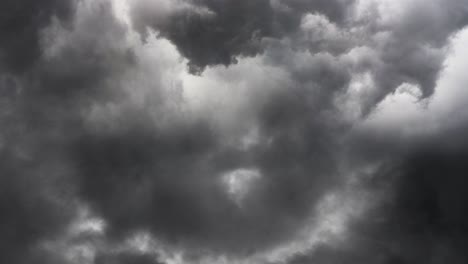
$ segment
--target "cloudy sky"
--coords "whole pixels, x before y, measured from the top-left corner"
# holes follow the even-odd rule
[[[0,263],[23,264],[443,264],[468,264],[468,137],[468,0],[1,0],[0,5]]]

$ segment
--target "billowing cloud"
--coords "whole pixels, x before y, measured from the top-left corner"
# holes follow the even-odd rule
[[[465,102],[466,96],[463,90],[464,76],[464,67],[466,55],[465,47],[468,37],[466,29],[460,32],[452,39],[451,52],[445,63],[445,68],[439,80],[433,97],[428,100],[420,100],[419,95],[409,86],[402,87],[393,95],[388,97],[378,105],[375,112],[355,129],[358,139],[352,148],[358,147],[359,157],[354,163],[379,162],[383,164],[368,183],[371,188],[385,194],[383,200],[349,225],[348,242],[333,246],[323,245],[314,250],[298,255],[291,259],[291,263],[308,263],[312,262],[325,263],[412,263],[416,262],[437,263],[464,263],[468,257],[462,248],[466,240],[466,201],[467,197],[464,193],[466,162],[467,143],[462,131],[466,129],[468,119],[461,107]]]
[[[463,110],[468,97],[463,90],[466,30],[468,6],[463,0],[401,1],[372,0],[346,1],[260,0],[256,1],[166,0],[80,0],[72,1],[6,1],[0,29],[0,211],[0,263],[87,263],[92,264],[169,263],[465,263],[467,256],[462,249],[467,240],[464,171],[468,150],[463,134],[468,122]]]
[[[297,30],[302,15],[309,12],[321,12],[335,21],[344,21],[348,6],[354,1],[342,1],[338,0],[328,1],[272,1],[268,0],[248,1],[234,1],[230,0],[216,1],[167,1],[163,0],[155,1],[148,1],[142,0],[133,5],[135,25],[144,33],[148,26],[157,30],[164,36],[173,41],[183,55],[188,58],[191,71],[196,72],[203,70],[206,66],[219,64],[228,65],[236,61],[237,56],[251,56],[263,51],[262,39],[266,37],[281,37],[285,34]]]

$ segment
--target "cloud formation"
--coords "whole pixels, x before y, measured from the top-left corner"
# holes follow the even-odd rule
[[[267,0],[249,1],[235,1],[231,0],[215,1],[179,1],[173,2],[164,0],[152,1],[135,1],[133,16],[137,26],[144,33],[147,26],[151,27],[157,30],[164,36],[171,40],[178,48],[182,55],[189,59],[189,65],[192,72],[202,71],[206,66],[218,64],[228,65],[236,61],[237,56],[251,56],[261,52],[263,48],[262,39],[266,37],[280,37],[292,31],[296,31],[299,25],[301,16],[308,12],[321,12],[334,21],[340,21],[344,19],[347,8],[353,2],[336,0],[330,1],[271,1]]]
[[[73,14],[73,2],[68,0],[64,1],[48,0],[39,2],[37,1],[20,1],[8,0],[2,2],[1,6],[2,12],[0,19],[1,22],[0,53],[2,71],[9,71],[20,72],[26,70],[40,55],[40,31],[50,23],[54,18],[66,22]]]
[[[438,1],[336,0],[331,1],[279,0],[236,1],[230,0],[129,0],[27,1],[3,2],[0,23],[0,212],[0,262],[23,263],[197,263],[466,263],[466,202],[464,173],[468,150],[463,134],[468,122],[462,108],[468,97],[463,91],[465,49],[468,6],[463,0]]]

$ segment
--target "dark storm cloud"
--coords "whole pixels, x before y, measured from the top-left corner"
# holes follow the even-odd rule
[[[1,254],[0,261],[6,263],[31,263],[30,254],[34,252],[35,243],[46,237],[52,237],[65,228],[66,223],[71,217],[73,212],[67,208],[67,195],[62,196],[55,190],[55,186],[66,188],[66,183],[60,182],[59,175],[49,175],[50,171],[59,170],[61,165],[53,164],[42,164],[24,157],[18,157],[19,153],[13,154],[14,150],[3,147],[0,155],[2,160],[0,164],[1,171],[0,184],[0,212],[2,216],[0,220],[0,250]]]
[[[345,122],[336,106],[336,97],[345,94],[356,74],[370,72],[375,84],[374,93],[363,98],[369,110],[404,81],[419,84],[425,97],[431,95],[445,56],[444,50],[451,35],[466,24],[466,4],[461,1],[434,1],[427,5],[419,1],[404,4],[398,19],[387,19],[383,10],[373,12],[374,17],[356,18],[352,13],[355,1],[267,1],[202,0],[166,2],[166,10],[153,17],[154,8],[146,8],[144,0],[132,7],[132,18],[141,34],[147,25],[159,31],[160,35],[144,44],[130,38],[130,28],[113,15],[109,2],[88,2],[78,6],[75,14],[69,3],[61,1],[8,1],[0,6],[10,12],[2,13],[0,90],[1,94],[0,189],[0,263],[29,263],[38,255],[38,246],[45,240],[54,238],[70,224],[76,208],[68,205],[77,200],[87,205],[107,223],[104,241],[117,244],[135,232],[147,231],[167,247],[175,246],[197,259],[210,254],[244,258],[291,240],[313,215],[313,210],[324,195],[347,181],[339,173],[343,155],[349,155],[354,167],[388,161],[387,171],[379,171],[363,184],[368,189],[391,193],[386,201],[350,225],[349,244],[325,245],[292,259],[290,263],[463,263],[467,257],[461,248],[468,240],[464,172],[468,151],[459,129],[452,135],[445,134],[422,140],[374,139],[372,132],[344,147],[343,140],[353,124]],[[155,65],[143,64],[147,54],[141,51],[164,38],[168,38],[196,72],[218,63],[228,66],[243,56],[262,54],[262,62],[251,66],[279,68],[286,73],[283,87],[269,91],[262,100],[252,100],[256,105],[250,116],[258,130],[259,141],[245,149],[228,144],[223,131],[210,118],[181,110],[174,114],[163,106],[133,106],[131,95],[141,93],[145,85],[155,90],[153,104],[161,104],[170,99],[164,91],[165,77],[162,58],[156,56]],[[237,170],[258,174],[241,203],[232,198],[224,177]],[[160,263],[153,255],[128,253],[98,253],[95,264]],[[70,26],[52,22],[54,16],[64,21],[73,16]],[[349,52],[360,48],[366,53],[353,59]],[[101,108],[117,112],[118,119],[101,113]],[[318,19],[308,29],[305,19]],[[91,119],[92,113],[105,115],[103,119]],[[328,34],[313,34],[317,27]],[[310,40],[303,36],[311,29]],[[441,146],[453,141],[450,149]]]
[[[4,0],[0,5],[1,12],[0,13],[0,70],[5,70],[15,72],[20,72],[25,70],[33,64],[35,60],[39,57],[41,52],[40,45],[40,33],[42,29],[50,23],[52,19],[56,18],[62,21],[68,20],[73,13],[73,1],[69,0],[44,0],[40,1],[28,0]]]
[[[73,3],[69,1],[7,1],[0,2],[0,89],[1,97],[0,101],[1,109],[0,124],[1,128],[0,139],[0,263],[29,263],[39,261],[34,256],[36,243],[47,237],[52,237],[62,231],[73,215],[73,211],[68,204],[71,200],[67,192],[69,185],[66,180],[62,178],[61,172],[66,166],[56,152],[60,148],[56,142],[52,143],[51,136],[48,129],[35,122],[34,117],[24,113],[20,113],[23,104],[21,92],[26,81],[20,79],[14,74],[23,73],[28,70],[34,65],[41,55],[40,41],[40,32],[55,18],[63,22],[67,21],[73,14]]]
[[[109,71],[109,67],[92,61],[87,54],[81,53],[83,46],[64,51],[60,58],[46,58],[45,47],[41,45],[43,35],[56,18],[63,20],[58,24],[70,31],[72,20],[62,23],[66,19],[70,19],[74,16],[73,4],[68,1],[7,1],[0,4],[1,12],[0,51],[1,57],[0,78],[1,108],[0,125],[1,129],[0,136],[0,263],[51,263],[52,259],[41,251],[40,246],[43,241],[54,238],[66,230],[71,221],[76,215],[76,199],[74,195],[76,188],[72,170],[69,164],[67,145],[80,132],[79,105],[78,100],[84,95],[98,97],[92,90]],[[94,28],[106,21],[106,12],[101,12],[100,23],[92,23]],[[115,21],[109,24],[115,29]],[[77,45],[87,42],[83,39]]]
[[[122,253],[114,253],[100,254],[94,259],[94,264],[163,264],[157,260],[154,256],[136,253],[120,252]]]
[[[249,254],[291,237],[307,218],[314,202],[336,181],[334,168],[333,151],[326,150],[334,141],[321,126],[326,125],[320,117],[308,119],[305,113],[316,110],[312,98],[298,95],[305,87],[300,84],[294,94],[283,93],[274,95],[259,115],[262,136],[270,138],[270,143],[261,145],[247,152],[225,144],[222,136],[204,119],[175,124],[165,130],[155,126],[153,117],[143,109],[129,109],[118,118],[118,129],[109,131],[90,128],[82,117],[93,105],[118,104],[125,100],[118,79],[129,68],[138,64],[131,52],[124,44],[125,30],[110,12],[109,6],[96,4],[79,7],[72,29],[52,28],[45,32],[63,46],[50,46],[25,78],[18,80],[16,76],[9,83],[19,82],[18,90],[13,89],[10,110],[12,114],[10,128],[25,126],[24,131],[17,130],[16,135],[29,151],[34,151],[31,158],[38,163],[47,163],[56,158],[67,165],[60,178],[73,185],[79,196],[108,221],[110,237],[117,238],[145,228],[161,240],[196,250],[205,250],[231,254]],[[241,168],[256,168],[262,173],[261,184],[255,188],[242,209],[230,199],[221,178],[223,174]],[[36,239],[30,241],[31,245],[48,237],[39,233]],[[29,246],[26,242],[12,247],[19,250]],[[50,156],[41,154],[41,148],[51,152]],[[49,216],[46,210],[43,217]]]
[[[192,121],[162,129],[155,126],[150,115],[144,109],[125,113],[119,118],[122,128],[112,131],[93,131],[83,135],[72,150],[80,178],[82,197],[95,207],[109,222],[111,235],[118,237],[140,229],[150,230],[156,237],[172,244],[183,245],[189,250],[204,250],[237,255],[249,255],[292,237],[308,218],[315,204],[327,190],[339,182],[336,168],[337,140],[336,135],[341,127],[328,121],[327,115],[334,115],[331,100],[335,91],[343,90],[349,80],[349,74],[333,57],[326,56],[308,57],[299,63],[287,58],[274,59],[269,62],[274,65],[282,65],[290,71],[294,81],[291,86],[268,95],[268,99],[257,107],[261,110],[252,117],[258,122],[260,138],[268,139],[247,151],[226,144],[225,139],[210,123],[203,119]],[[240,208],[227,194],[227,186],[223,186],[222,177],[231,171],[246,168],[257,169],[261,175],[258,186],[253,186],[244,204]],[[289,53],[288,47],[280,47],[272,53]],[[318,77],[327,77],[325,82],[318,82]],[[303,65],[309,66],[304,71]]]
[[[403,83],[411,83],[420,87],[424,98],[432,94],[446,55],[446,46],[451,35],[467,24],[468,7],[465,1],[454,0],[448,1],[433,1],[429,4],[421,1],[393,3],[397,10],[382,8],[385,4],[374,3],[376,8],[367,10],[367,14],[357,14],[355,1],[272,1],[262,0],[260,1],[178,1],[184,8],[169,7],[164,11],[154,12],[166,1],[156,1],[155,7],[150,8],[149,1],[140,1],[133,5],[133,19],[140,32],[145,32],[147,27],[151,27],[172,41],[184,57],[188,58],[190,71],[201,73],[206,66],[219,64],[228,65],[243,56],[253,56],[268,49],[270,39],[290,39],[292,49],[301,49],[308,48],[312,54],[324,52],[339,56],[358,48],[364,49],[353,68],[359,74],[372,73],[373,85],[378,86],[365,101],[363,108],[364,113],[368,113],[377,103]],[[306,14],[322,15],[327,24],[316,24],[306,32],[300,27]]]
[[[304,114],[313,109],[308,100],[298,95],[278,94],[265,106],[260,116],[262,136],[269,138],[269,143],[260,145],[249,151],[244,151],[225,145],[222,138],[205,121],[197,121],[162,131],[150,125],[151,121],[142,113],[131,114],[125,122],[126,126],[122,130],[109,133],[96,132],[91,134],[84,134],[73,150],[76,155],[74,159],[79,170],[83,198],[96,208],[109,221],[111,235],[118,237],[140,229],[150,230],[156,237],[172,244],[182,245],[190,249],[211,251],[228,254],[251,254],[277,243],[293,235],[308,217],[314,203],[337,181],[334,160],[334,152],[328,149],[335,140],[320,126],[329,126],[319,118],[310,119]],[[241,168],[256,168],[262,174],[258,186],[254,186],[241,208],[227,195],[226,187],[222,186],[223,174]],[[138,120],[131,120],[132,116],[138,116]]]
[[[375,5],[362,13],[349,11],[345,21],[340,23],[318,14],[309,14],[303,18],[300,31],[288,36],[291,42],[291,46],[297,49],[306,48],[313,54],[328,53],[338,58],[348,55],[352,62],[350,65],[343,65],[354,75],[369,74],[372,81],[369,93],[363,96],[363,113],[366,114],[384,98],[402,84],[407,83],[416,85],[421,91],[421,97],[426,98],[432,95],[447,55],[448,45],[452,36],[468,24],[468,5],[465,1],[453,0],[448,2],[435,0],[429,4],[425,1],[379,2],[369,2]]]
[[[468,153],[466,145],[454,150],[444,150],[442,146],[437,146],[425,148],[410,156],[404,163],[400,171],[402,175],[396,182],[394,197],[388,205],[385,222],[376,224],[377,238],[382,237],[386,247],[390,253],[400,258],[403,263],[419,262],[434,263],[463,263],[468,260],[468,256],[464,249],[468,238],[467,213],[466,203],[468,198],[464,190],[467,183],[465,175],[467,167]]]
[[[89,111],[89,107],[111,104],[119,105],[126,100],[118,81],[119,76],[126,73],[125,68],[138,67],[138,61],[124,44],[125,29],[111,15],[107,6],[93,5],[84,15],[79,12],[71,34],[58,34],[58,38],[65,38],[66,45],[53,50],[51,57],[45,58],[33,78],[36,86],[21,99],[32,104],[26,107],[30,114],[38,110],[38,117],[45,113],[48,124],[57,129],[56,133],[65,137],[60,143],[72,167],[80,197],[108,221],[110,236],[117,239],[141,229],[148,230],[163,241],[197,250],[205,249],[228,254],[250,254],[293,236],[309,215],[315,202],[338,181],[335,169],[335,151],[330,149],[336,143],[332,132],[335,128],[320,114],[329,107],[333,91],[343,89],[349,79],[348,74],[329,57],[312,59],[312,77],[301,71],[300,66],[289,60],[274,63],[297,67],[293,72],[296,84],[289,89],[270,96],[270,100],[259,107],[262,111],[257,114],[261,136],[269,139],[269,143],[263,143],[247,152],[225,144],[223,136],[204,118],[190,120],[179,124],[175,121],[169,128],[160,128],[147,108],[126,109],[117,120],[106,120],[114,129],[98,129],[88,126],[81,113]],[[259,186],[254,188],[243,208],[231,200],[222,181],[222,176],[232,170],[251,168],[259,170],[262,175]],[[321,85],[315,79],[319,76],[327,76],[328,81]],[[313,91],[315,96],[301,96]],[[160,111],[157,117],[166,114]],[[308,116],[312,111],[316,115]]]
[[[299,254],[288,262],[296,264],[309,263],[380,263],[384,264],[403,263],[466,263],[468,257],[465,248],[468,241],[467,208],[468,196],[466,192],[467,181],[466,176],[468,157],[468,142],[463,134],[468,124],[465,119],[455,127],[430,136],[408,141],[392,138],[372,140],[373,135],[366,135],[366,144],[373,148],[361,148],[356,155],[367,162],[385,161],[385,165],[370,178],[362,183],[368,188],[381,193],[387,193],[384,199],[361,217],[353,221],[349,227],[346,241],[333,245],[323,244],[309,253]]]
[[[431,1],[428,5],[426,1],[403,2],[401,9],[395,18],[381,10],[381,15],[390,21],[380,21],[376,19],[371,27],[376,26],[378,32],[370,32],[374,36],[372,41],[377,48],[377,57],[368,61],[370,68],[368,68],[374,75],[374,79],[379,91],[372,105],[379,101],[387,94],[404,82],[412,83],[419,86],[423,97],[428,97],[432,94],[446,55],[446,49],[450,36],[468,24],[468,5],[466,1],[453,0],[449,1]]]
[[[200,1],[181,1],[189,5],[186,9],[169,11],[162,19],[160,14],[151,13],[144,1],[134,8],[134,19],[138,28],[144,32],[147,26],[153,27],[174,43],[182,54],[189,59],[189,65],[194,72],[201,72],[206,66],[219,64],[228,65],[236,61],[236,56],[252,56],[263,50],[261,40],[265,37],[281,37],[288,32],[295,31],[299,25],[303,14],[309,12],[319,12],[327,16],[333,21],[341,21],[345,19],[345,15],[353,1],[305,1],[301,0],[291,1],[276,1],[264,0],[246,1],[226,0],[220,1],[212,0]]]
[[[2,216],[0,220],[0,261],[11,263],[28,263],[32,262],[43,263],[36,259],[36,244],[44,239],[53,237],[63,231],[74,215],[73,204],[73,182],[67,173],[68,169],[67,160],[61,155],[65,154],[62,144],[64,140],[61,129],[39,113],[30,112],[24,108],[20,89],[21,84],[11,80],[4,82],[0,88],[10,92],[1,94],[2,115],[0,121],[1,130],[0,137],[1,142],[0,151],[1,160],[0,165],[0,212]],[[64,121],[60,115],[55,115],[56,121],[60,120]]]

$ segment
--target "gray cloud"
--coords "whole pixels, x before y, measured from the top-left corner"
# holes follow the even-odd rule
[[[465,2],[453,0],[448,4],[442,1],[434,1],[430,4],[420,1],[385,4],[385,2],[369,2],[370,7],[362,12],[358,9],[366,4],[352,1],[259,1],[251,2],[237,1],[213,2],[209,1],[181,2],[187,4],[184,9],[169,8],[166,13],[152,15],[152,9],[143,1],[141,5],[136,4],[133,9],[136,27],[144,32],[147,27],[152,27],[173,42],[178,48],[182,55],[189,59],[189,68],[194,72],[200,73],[206,66],[219,64],[228,65],[235,62],[238,56],[254,56],[269,48],[264,39],[289,39],[295,49],[308,48],[311,53],[324,52],[340,55],[355,50],[359,57],[353,68],[359,73],[371,73],[374,86],[377,86],[364,109],[366,113],[377,103],[403,83],[408,82],[419,86],[425,98],[432,94],[445,57],[445,50],[449,37],[467,24],[466,18],[467,8]],[[321,21],[307,21],[307,14],[322,15]]]
[[[464,176],[466,169],[466,142],[458,132],[452,131],[428,138],[410,148],[401,146],[398,151],[385,151],[389,147],[375,142],[374,146],[380,146],[380,155],[374,151],[365,155],[372,155],[373,159],[382,160],[382,156],[386,156],[386,165],[366,183],[367,187],[379,192],[386,193],[386,198],[350,225],[347,241],[341,244],[331,245],[324,244],[307,253],[299,254],[288,263],[354,263],[358,262],[371,263],[412,263],[416,262],[435,263],[465,263],[468,257],[463,249],[466,242],[466,201],[467,197],[464,192],[465,181]],[[451,142],[457,142],[456,146],[447,144],[447,137],[451,137]]]
[[[117,235],[144,227],[149,229],[157,236],[170,242],[196,248],[203,247],[221,252],[250,254],[249,252],[262,249],[292,234],[308,215],[312,204],[337,180],[334,168],[334,152],[327,149],[335,141],[320,126],[329,126],[318,117],[309,120],[305,114],[313,109],[308,98],[282,93],[272,97],[259,114],[261,137],[269,138],[267,143],[257,145],[248,151],[224,144],[222,137],[204,120],[195,120],[183,125],[174,125],[168,130],[161,130],[151,125],[151,118],[138,111],[123,119],[126,125],[123,129],[108,133],[98,132],[83,135],[72,150],[81,177],[83,197],[96,207],[109,221]],[[223,174],[240,168],[256,168],[260,173],[259,186],[254,186],[243,207],[239,208],[229,197],[221,183]]]
[[[407,82],[418,85],[422,92],[423,98],[432,95],[437,80],[445,58],[445,50],[449,37],[468,23],[466,16],[468,7],[464,1],[434,1],[430,4],[420,1],[413,2],[402,2],[400,8],[396,3],[398,15],[393,17],[384,13],[392,11],[383,9],[380,13],[389,20],[377,21],[376,25],[378,32],[374,37],[378,59],[370,62],[370,70],[374,75],[374,79],[380,91],[376,99],[381,100],[387,93],[392,91],[402,83]]]
[[[33,64],[36,59],[40,56],[40,31],[46,26],[55,18],[60,20],[65,23],[73,13],[73,2],[68,0],[64,1],[48,0],[39,2],[26,0],[16,1],[7,0],[2,2],[1,6],[2,12],[0,19],[1,30],[0,43],[0,57],[2,61],[0,65],[2,69],[15,72],[20,72],[25,70]]]
[[[50,61],[45,58],[41,40],[44,32],[52,22],[68,30],[70,25],[54,20],[54,16],[61,19],[73,17],[72,4],[65,1],[7,1],[2,7],[2,14],[5,14],[5,29],[2,25],[0,52],[6,56],[2,63],[0,90],[2,94],[1,104],[2,114],[0,122],[2,130],[0,137],[1,141],[0,150],[2,161],[0,167],[0,205],[2,217],[0,221],[0,231],[2,238],[0,243],[1,261],[12,263],[49,263],[49,258],[42,253],[38,246],[44,239],[51,239],[63,232],[75,215],[75,196],[76,184],[69,160],[67,146],[72,138],[77,134],[80,127],[77,112],[78,105],[77,100],[78,89],[91,83],[85,79],[94,78],[89,73],[95,71],[81,72],[89,66],[83,67],[84,55],[78,55],[79,60],[72,61],[67,58],[67,64],[59,66],[66,58]],[[69,63],[73,63],[74,68],[68,68]]]
[[[158,264],[161,262],[159,262],[151,256],[149,255],[134,253],[120,253],[118,254],[107,254],[99,255],[95,260],[95,264]]]
[[[97,263],[158,263],[165,260],[153,258],[163,250],[182,252],[187,260],[196,263],[207,257],[250,261],[269,254],[289,243],[296,245],[304,227],[320,226],[320,205],[327,195],[349,189],[383,195],[373,208],[356,219],[338,221],[345,242],[305,239],[309,244],[276,260],[293,263],[353,263],[358,262],[393,263],[463,263],[467,256],[461,248],[466,241],[466,197],[463,193],[466,147],[462,134],[466,122],[461,118],[452,129],[440,130],[428,136],[401,137],[376,131],[361,124],[371,118],[383,99],[404,83],[420,87],[422,99],[431,96],[446,58],[451,36],[466,24],[466,4],[461,1],[403,2],[387,6],[378,1],[368,7],[357,1],[153,1],[138,1],[130,4],[130,22],[113,14],[116,2],[104,0],[61,4],[46,0],[42,5],[26,1],[18,5],[8,2],[5,6],[26,16],[6,15],[7,26],[1,28],[0,53],[2,57],[0,72],[1,113],[0,170],[0,235],[6,238],[0,242],[0,255],[12,263],[27,263],[36,258],[43,262],[75,261],[40,248],[67,235],[77,218],[77,204],[86,204],[105,224],[98,240],[110,247],[103,251],[91,236],[81,238],[96,254],[86,260]],[[159,243],[152,254],[119,251],[119,245],[137,232],[146,232]],[[344,112],[348,104],[362,111],[350,119]]]
[[[263,50],[261,39],[265,37],[281,37],[289,32],[297,30],[302,14],[309,12],[321,12],[334,21],[344,21],[347,10],[353,1],[271,1],[267,0],[255,1],[179,1],[188,5],[183,9],[169,9],[167,14],[152,14],[146,1],[140,1],[140,5],[136,4],[134,8],[134,17],[137,27],[144,32],[147,26],[152,27],[169,39],[177,46],[182,55],[189,59],[189,66],[193,72],[202,71],[206,66],[218,64],[228,65],[236,61],[236,56],[253,56]],[[158,2],[163,5],[164,1],[157,1],[154,8],[158,10]]]
[[[69,174],[80,198],[87,202],[109,222],[109,235],[119,237],[146,227],[154,234],[167,242],[200,249],[201,247],[218,252],[250,254],[291,236],[309,214],[311,201],[317,200],[336,179],[328,174],[333,174],[333,154],[326,151],[329,138],[322,130],[312,131],[322,123],[320,118],[306,121],[303,112],[314,105],[296,95],[290,96],[286,93],[274,95],[259,114],[261,137],[269,137],[269,144],[263,144],[248,152],[224,144],[223,139],[204,118],[185,121],[178,126],[175,122],[166,131],[155,125],[152,116],[142,108],[124,109],[118,120],[122,125],[114,130],[96,130],[88,125],[82,114],[97,105],[114,104],[118,105],[126,101],[122,96],[125,89],[119,81],[119,74],[126,74],[126,68],[139,67],[135,56],[125,44],[125,29],[111,15],[107,5],[80,5],[72,31],[53,25],[44,34],[59,44],[48,47],[34,72],[21,82],[29,89],[18,93],[19,104],[13,111],[17,119],[10,127],[31,124],[33,118],[37,127],[37,134],[30,130],[33,144],[47,144],[43,137],[51,137],[58,150],[51,149],[52,154],[62,156],[70,166],[62,173]],[[221,175],[237,169],[252,167],[258,169],[262,175],[261,184],[252,191],[245,206],[241,209],[230,199],[221,183]],[[36,162],[49,162],[49,157],[43,155]],[[295,104],[298,109],[290,108],[288,104]],[[281,157],[281,153],[287,153],[287,157]],[[308,138],[311,132],[316,136]],[[101,41],[96,41],[98,35]]]

